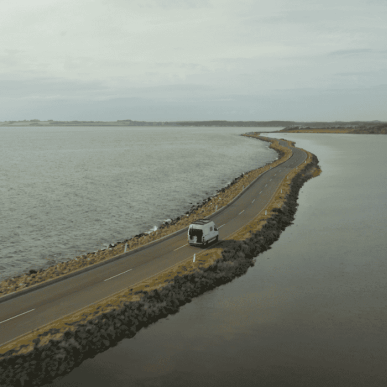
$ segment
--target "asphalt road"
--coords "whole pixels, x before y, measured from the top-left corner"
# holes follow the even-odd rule
[[[48,286],[0,303],[0,346],[18,337],[64,316],[96,302],[117,292],[127,288],[172,266],[196,254],[204,249],[187,245],[187,234],[183,233],[166,240],[162,241],[134,254]],[[304,162],[307,154],[303,151],[292,147],[293,155],[289,160],[275,168],[271,169],[246,189],[244,193],[231,205],[223,211],[211,217],[219,229],[219,239],[224,239],[252,220],[267,205],[283,178],[294,168]],[[287,146],[285,142],[280,141],[282,145]],[[210,245],[208,249],[214,248]]]

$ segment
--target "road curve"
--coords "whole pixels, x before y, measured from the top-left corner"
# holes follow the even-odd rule
[[[130,287],[137,283],[158,273],[190,257],[203,250],[187,245],[187,234],[183,233],[159,242],[128,256],[48,286],[0,303],[0,346],[20,336],[96,302],[117,292]],[[305,152],[297,148],[290,147],[293,153],[292,157],[284,163],[268,171],[260,177],[252,184],[227,208],[223,211],[210,217],[219,226],[219,239],[224,239],[255,218],[266,206],[282,181],[291,170],[304,162],[307,156]],[[280,141],[281,146],[289,146],[284,141]]]

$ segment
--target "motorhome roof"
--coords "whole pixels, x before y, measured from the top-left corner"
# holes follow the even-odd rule
[[[204,225],[209,223],[213,221],[211,221],[206,219],[200,219],[195,221],[191,224],[200,225]]]

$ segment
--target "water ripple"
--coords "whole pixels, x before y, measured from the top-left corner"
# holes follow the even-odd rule
[[[1,168],[0,181],[2,205],[0,211],[0,279],[19,274],[33,268],[41,268],[73,257],[82,252],[94,251],[110,243],[125,239],[159,225],[165,219],[179,216],[204,197],[211,195],[241,173],[258,167],[276,158],[276,153],[265,144],[238,135],[247,131],[243,128],[143,128],[80,127],[76,128],[1,128],[0,162]]]

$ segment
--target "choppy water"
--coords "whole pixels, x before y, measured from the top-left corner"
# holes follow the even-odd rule
[[[162,320],[137,334],[133,339],[123,341],[116,347],[85,362],[70,374],[52,384],[56,387],[101,386],[105,387],[142,386],[216,386],[361,387],[387,386],[387,328],[387,263],[386,259],[387,241],[385,235],[387,214],[386,197],[387,179],[386,158],[387,136],[357,135],[300,135],[275,135],[295,140],[298,145],[315,153],[319,158],[323,172],[321,176],[306,183],[300,192],[299,205],[294,224],[287,229],[271,249],[258,257],[255,267],[249,269],[247,274],[231,283],[207,293],[181,308],[178,314]]]
[[[129,128],[97,127],[25,128],[0,128],[0,198],[0,280],[26,271],[31,268],[41,268],[58,261],[62,261],[84,252],[94,251],[106,244],[126,239],[157,226],[165,219],[175,217],[185,212],[195,203],[215,192],[241,173],[263,165],[277,157],[276,153],[264,143],[239,136],[249,128],[162,128],[140,127]]]

